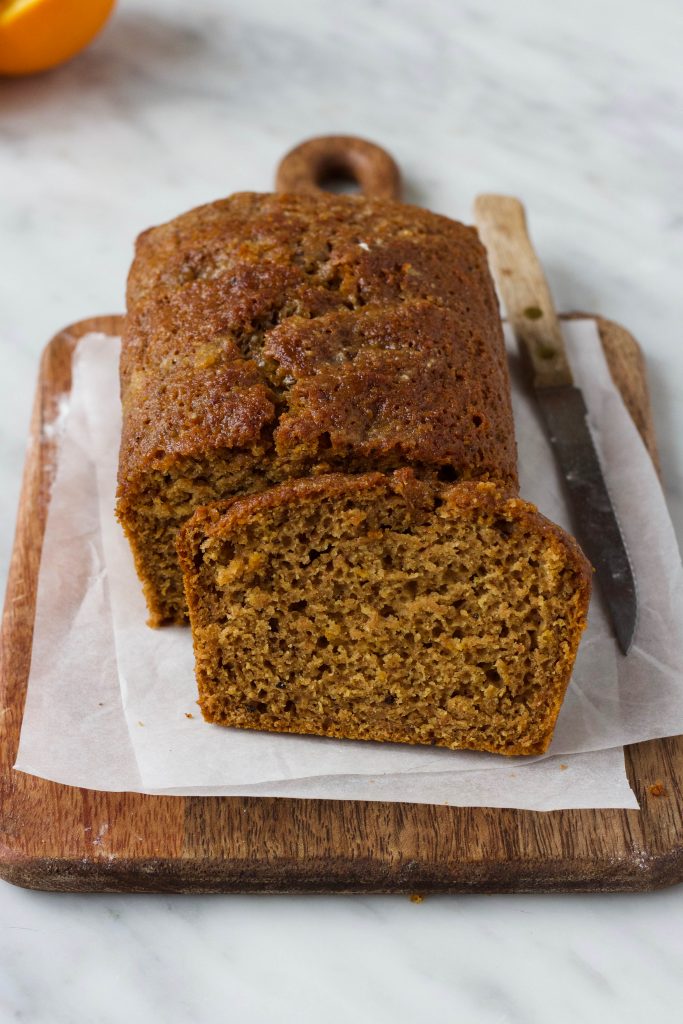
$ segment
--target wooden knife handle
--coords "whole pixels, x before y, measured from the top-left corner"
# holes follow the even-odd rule
[[[536,388],[571,385],[573,381],[558,320],[545,276],[528,234],[524,207],[520,201],[512,197],[488,194],[477,196],[474,206],[475,222],[488,253],[494,278],[504,303],[508,320],[512,325],[515,335],[528,354]]]
[[[276,190],[281,193],[318,193],[326,191],[325,184],[336,178],[348,179],[357,183],[362,194],[369,198],[401,199],[401,180],[398,166],[390,155],[378,145],[354,136],[321,136],[303,142],[287,153],[280,163],[276,173]]]

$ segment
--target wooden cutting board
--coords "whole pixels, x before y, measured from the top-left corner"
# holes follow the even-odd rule
[[[625,763],[642,810],[588,810],[545,813],[485,808],[461,808],[411,804],[254,798],[189,798],[107,793],[67,787],[13,771],[30,663],[39,561],[57,454],[54,439],[42,428],[54,420],[60,396],[70,391],[72,354],[80,336],[92,330],[119,334],[122,319],[112,316],[81,321],[57,335],[45,349],[40,371],[0,641],[0,876],[23,887],[57,891],[292,892],[519,892],[648,890],[683,880],[683,736],[629,747]],[[642,354],[635,340],[619,325],[599,319],[601,336],[612,374],[655,461],[656,453]]]

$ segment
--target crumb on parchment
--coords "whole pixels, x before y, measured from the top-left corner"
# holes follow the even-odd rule
[[[415,904],[419,904],[423,902],[425,898],[423,894],[417,893],[412,893],[409,897],[410,901]]]

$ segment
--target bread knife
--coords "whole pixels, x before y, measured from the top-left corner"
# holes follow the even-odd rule
[[[593,566],[608,609],[620,649],[625,656],[632,645],[637,619],[637,594],[633,572],[588,424],[587,409],[580,389],[575,386],[548,284],[527,232],[525,212],[523,204],[513,197],[481,194],[475,201],[475,222],[488,253],[495,281],[505,306],[508,320],[531,370],[533,386],[550,442],[563,477],[579,540]]]

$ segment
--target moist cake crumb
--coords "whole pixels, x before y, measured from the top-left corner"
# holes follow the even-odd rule
[[[405,468],[392,474],[332,475],[288,482],[261,493],[198,510],[180,532],[179,548],[191,618],[201,710],[208,721],[227,726],[492,751],[509,755],[542,753],[548,748],[586,618],[590,589],[590,567],[573,539],[540,515],[535,508],[493,483],[428,483]]]

